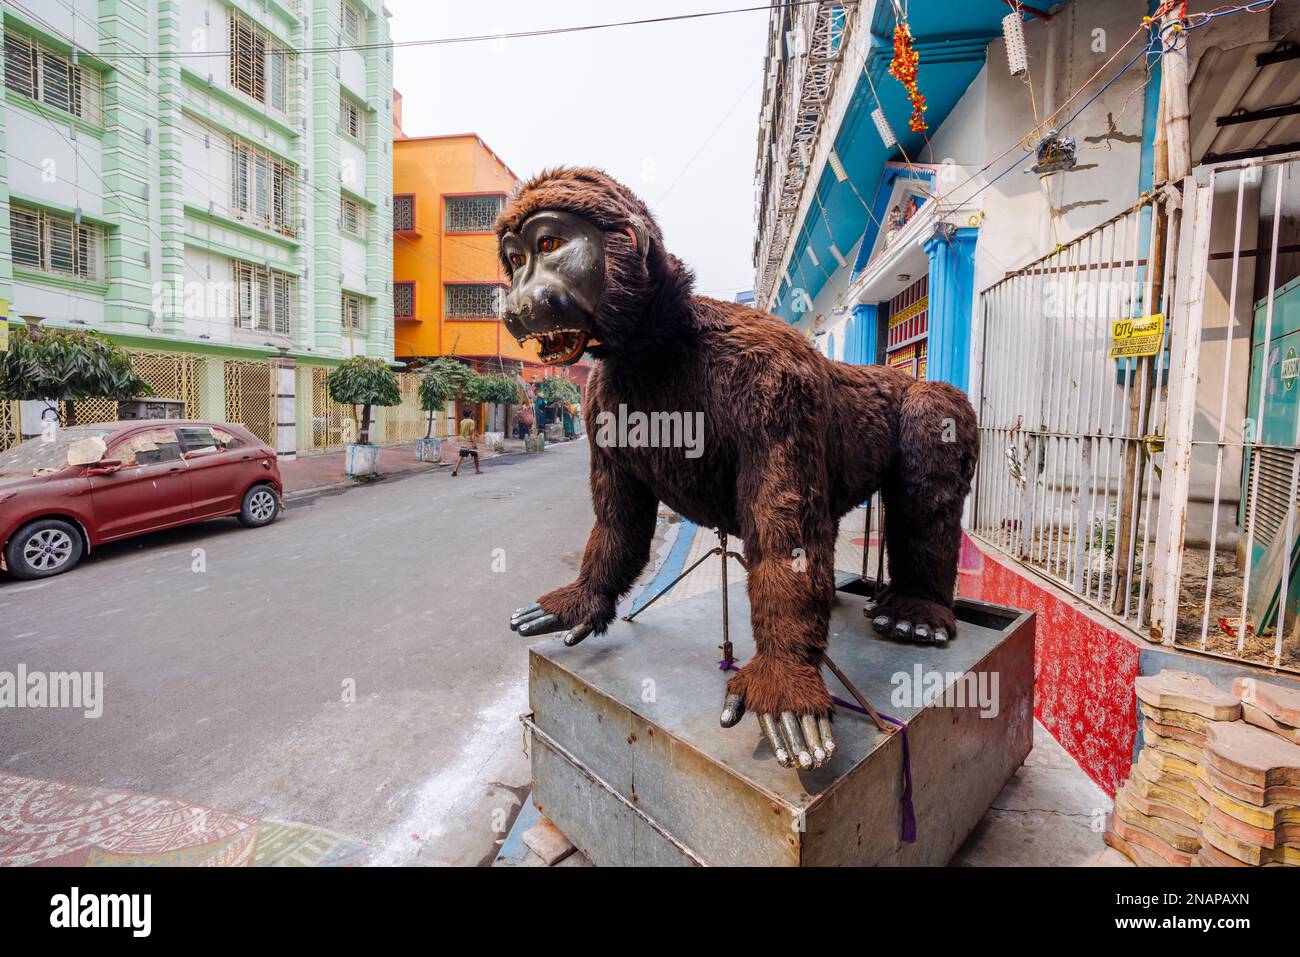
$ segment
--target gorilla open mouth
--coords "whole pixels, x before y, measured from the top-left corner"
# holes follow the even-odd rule
[[[533,338],[538,342],[541,362],[548,365],[567,365],[577,361],[586,349],[591,337],[590,331],[581,329],[556,329],[541,333],[532,333],[526,338]]]

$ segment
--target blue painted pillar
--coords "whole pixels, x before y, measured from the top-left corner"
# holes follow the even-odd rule
[[[877,331],[877,308],[875,304],[861,304],[855,307],[850,322],[851,333],[845,347],[845,361],[854,364],[866,365],[875,363]]]
[[[969,389],[969,365],[970,359],[975,246],[978,234],[978,228],[960,228],[949,234],[939,233],[925,242],[924,249],[929,259],[929,282],[927,379],[947,382],[965,390]]]

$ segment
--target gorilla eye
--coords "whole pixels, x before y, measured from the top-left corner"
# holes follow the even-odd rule
[[[564,240],[549,236],[544,236],[539,240],[538,247],[540,252],[547,253],[555,251],[564,245]]]
[[[523,256],[517,253],[514,253],[509,255],[509,261],[513,267],[517,269],[523,265]]]

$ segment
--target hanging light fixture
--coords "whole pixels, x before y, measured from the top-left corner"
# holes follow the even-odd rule
[[[1006,52],[1010,74],[1014,76],[1023,76],[1027,74],[1028,70],[1027,52],[1022,20],[1018,12],[1013,12],[1003,18],[1002,23]]]
[[[891,149],[897,145],[897,139],[890,125],[881,108],[877,107],[871,114],[872,119],[876,126],[879,134],[886,148]]]
[[[848,179],[846,171],[842,163],[835,150],[833,148],[828,155],[828,162],[838,182],[844,182]]]

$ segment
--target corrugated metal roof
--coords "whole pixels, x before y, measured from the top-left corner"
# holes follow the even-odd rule
[[[1202,56],[1189,88],[1191,151],[1194,162],[1203,163],[1300,148],[1300,37],[1294,32],[1283,39],[1258,42],[1227,49],[1209,48]]]

